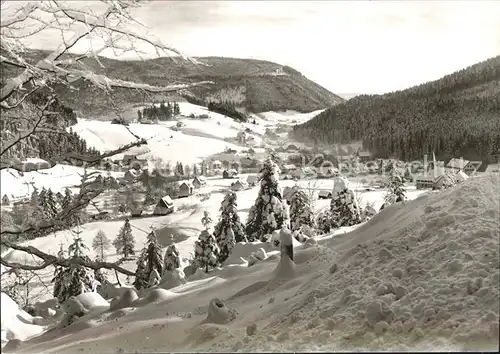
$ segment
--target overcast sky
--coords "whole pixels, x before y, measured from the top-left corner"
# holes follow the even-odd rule
[[[379,93],[401,89],[427,81],[436,79],[461,68],[500,54],[500,1],[474,1],[467,1],[237,1],[155,1],[147,3],[134,12],[138,19],[149,26],[149,32],[191,56],[220,56],[263,59],[290,66],[335,93]],[[41,41],[37,45],[50,46],[50,41]]]

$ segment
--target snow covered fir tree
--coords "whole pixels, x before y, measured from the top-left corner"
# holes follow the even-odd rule
[[[148,235],[146,245],[141,254],[137,262],[136,278],[134,284],[134,285],[138,290],[154,286],[158,284],[163,273],[163,268],[164,264],[162,254],[162,250],[157,238],[156,232],[153,228]]]
[[[338,177],[334,179],[334,186],[330,208],[331,215],[333,222],[333,228],[337,228],[347,226],[352,226],[361,223],[361,213],[353,190],[348,187],[348,180],[344,177]]]
[[[395,203],[402,202],[406,201],[406,191],[404,187],[404,181],[403,177],[398,174],[394,172],[390,175],[388,190],[384,198],[384,202],[380,210],[382,210],[386,207]]]
[[[220,211],[221,213],[219,222],[215,225],[213,234],[220,250],[219,259],[221,263],[227,259],[235,243],[240,242],[248,242],[245,233],[244,226],[241,222],[237,210],[237,200],[236,193],[231,191],[226,194],[224,199],[221,204]]]
[[[52,281],[54,283],[53,296],[58,299],[59,303],[63,303],[72,296],[76,296],[86,292],[92,292],[96,290],[96,286],[97,284],[94,278],[94,272],[90,269],[80,265],[73,265],[70,267],[65,268],[61,267],[56,269],[55,275]],[[84,243],[80,235],[82,231],[78,228],[76,229],[73,243],[68,247],[68,258],[78,258],[84,261],[90,262],[91,261],[87,254],[89,248]]]
[[[117,253],[123,256],[123,258],[127,258],[136,254],[134,250],[135,246],[135,240],[133,236],[131,227],[129,219],[127,217],[124,224],[120,230],[117,236],[113,242],[113,246],[115,247]]]
[[[173,244],[169,246],[168,246],[165,253],[164,258],[164,272],[168,271],[172,271],[180,267],[180,256],[176,246]]]
[[[215,238],[209,230],[209,222],[207,225],[206,213],[202,219],[202,223],[205,228],[200,234],[198,239],[195,243],[195,253],[194,257],[193,264],[195,268],[200,268],[204,269],[208,274],[209,268],[214,268],[218,265],[219,261],[219,255],[220,251]]]
[[[296,231],[305,225],[315,229],[315,222],[314,215],[308,195],[304,191],[299,189],[292,197],[290,207],[290,221],[291,231]]]
[[[286,201],[283,200],[278,182],[279,182],[279,175],[280,171],[278,165],[269,157],[265,162],[259,176],[260,184],[260,189],[255,203],[250,209],[245,229],[247,236],[249,242],[256,240],[266,241],[266,235],[272,234],[272,232],[285,226],[289,227],[288,209]]]

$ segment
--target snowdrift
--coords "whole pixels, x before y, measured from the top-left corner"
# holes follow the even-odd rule
[[[2,292],[0,305],[1,307],[1,336],[2,342],[14,339],[25,340],[31,337],[38,335],[44,331],[44,327],[33,324],[33,317],[21,309],[19,307],[8,295]]]

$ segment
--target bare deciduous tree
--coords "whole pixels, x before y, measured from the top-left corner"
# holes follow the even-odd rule
[[[103,66],[98,56],[105,51],[111,51],[117,56],[134,51],[140,58],[143,53],[138,48],[138,44],[144,44],[154,50],[158,56],[165,54],[172,54],[197,64],[202,64],[193,59],[184,57],[178,50],[135,29],[142,25],[130,15],[130,10],[139,6],[139,0],[104,0],[92,2],[90,8],[84,3],[49,0],[21,4],[14,2],[1,1],[0,46],[0,66],[14,68],[15,74],[11,77],[2,77],[0,92],[0,107],[3,119],[9,113],[23,107],[31,95],[42,89],[52,92],[43,106],[36,107],[35,114],[27,119],[14,114],[9,119],[23,121],[18,132],[12,134],[2,141],[0,152],[0,169],[10,168],[22,171],[23,165],[12,159],[5,158],[6,152],[23,143],[36,132],[65,133],[63,129],[55,131],[53,126],[46,124],[46,117],[58,113],[49,111],[50,105],[55,98],[53,88],[55,84],[69,86],[77,80],[84,80],[98,88],[110,92],[116,87],[140,90],[144,92],[169,92],[209,83],[203,82],[158,86],[112,78],[96,73],[82,61],[86,58],[92,58]],[[96,172],[89,173],[85,170],[80,191],[71,205],[61,211],[51,220],[35,227],[22,228],[9,226],[1,228],[0,233],[2,246],[36,256],[41,262],[36,265],[10,262],[2,257],[1,262],[4,266],[27,270],[39,270],[52,265],[66,267],[76,263],[93,269],[108,268],[133,277],[134,273],[123,268],[118,263],[96,262],[88,262],[77,259],[62,259],[44,252],[32,246],[23,246],[7,240],[7,236],[21,235],[34,230],[61,226],[75,213],[84,208],[96,197],[104,190],[93,182]],[[103,160],[137,146],[147,144],[147,141],[131,133],[135,140],[115,150],[91,157],[72,153],[59,158],[69,163],[82,162],[88,167],[95,166]],[[51,38],[60,40],[58,47],[41,60],[33,61],[30,57],[26,42],[44,34],[51,34]],[[74,55],[69,52],[82,45],[89,47],[83,55]],[[55,165],[56,161],[51,161],[49,167]]]

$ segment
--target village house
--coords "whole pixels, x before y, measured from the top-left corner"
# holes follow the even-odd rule
[[[366,162],[370,160],[371,158],[371,153],[368,151],[359,151],[358,153],[359,161],[362,162]]]
[[[463,172],[465,172],[468,176],[472,175],[476,172],[480,172],[482,167],[483,163],[482,161],[468,161],[470,162],[464,167]]]
[[[131,205],[130,207],[131,217],[139,217],[142,215],[143,211],[143,210],[142,206],[138,203],[133,203],[136,205]]]
[[[332,192],[327,190],[321,190],[318,194],[318,199],[330,199],[332,196]]]
[[[238,180],[231,184],[230,189],[233,191],[240,191],[245,189],[248,188],[248,184],[244,181],[240,180]]]
[[[462,159],[464,158],[457,159],[459,158],[453,158],[446,164],[447,169],[453,172],[457,172],[461,170],[464,170],[465,166],[470,162],[467,160]]]
[[[281,170],[282,173],[287,174],[292,174],[297,171],[297,167],[293,164],[284,164]]]
[[[223,177],[224,179],[228,179],[237,177],[238,173],[235,169],[230,169],[228,170],[224,170],[223,173]]]
[[[160,199],[155,207],[153,214],[156,215],[166,215],[170,214],[174,212],[174,205],[172,200],[169,195],[165,196]]]
[[[121,162],[123,166],[127,166],[133,161],[137,159],[137,156],[135,155],[125,154],[127,155],[124,155],[121,161]]]
[[[179,194],[178,194],[180,198],[185,197],[187,197],[193,194],[194,190],[194,186],[190,183],[192,182],[182,182],[179,186]]]
[[[130,169],[125,172],[123,179],[128,182],[132,182],[138,179],[140,175],[140,171],[134,170],[135,169]]]
[[[416,188],[419,189],[431,189],[435,187],[436,177],[435,177],[431,174],[424,174],[417,176],[415,179]]]
[[[203,176],[195,176],[192,182],[192,184],[196,189],[200,188],[205,185],[206,185],[206,178]]]
[[[218,160],[215,160],[211,162],[211,168],[215,170],[220,169],[222,169],[222,162]]]

